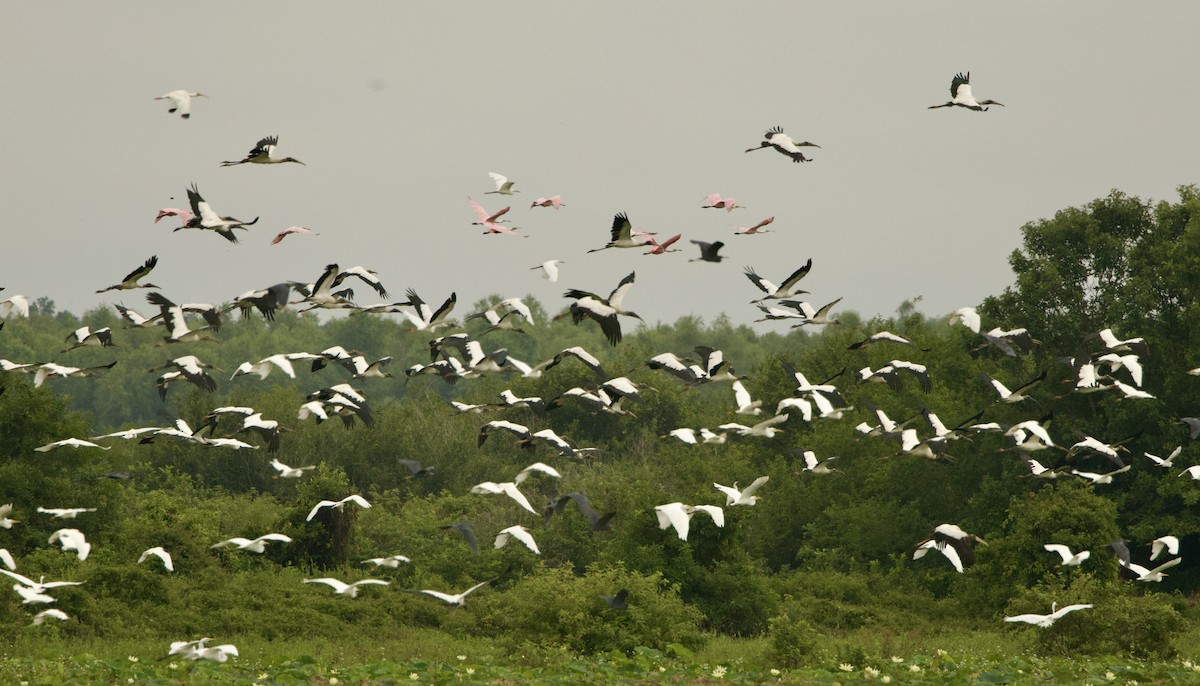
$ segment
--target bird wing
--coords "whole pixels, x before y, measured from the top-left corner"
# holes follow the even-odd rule
[[[307,516],[305,521],[311,521],[322,508],[334,506],[338,504],[334,501],[328,500],[322,500],[314,506]]]
[[[748,391],[740,380],[735,380],[732,385],[735,395],[735,401],[739,409],[751,406],[753,401]]]
[[[304,579],[302,583],[320,583],[328,585],[337,593],[341,593],[351,586],[335,578],[316,578],[314,579]]]
[[[691,512],[700,511],[704,512],[710,516],[716,526],[720,527],[724,527],[724,511],[721,507],[713,505],[697,505],[690,508]]]
[[[1046,544],[1042,547],[1047,551],[1054,552],[1060,555],[1063,563],[1068,561],[1074,556],[1067,546],[1060,544]]]
[[[676,531],[680,539],[686,541],[690,523],[690,516],[687,511],[687,507],[680,501],[654,507],[661,530],[672,526]]]
[[[801,267],[791,274],[782,284],[781,289],[785,290],[789,290],[795,286],[799,281],[805,277],[812,267],[812,260],[810,257],[805,265]]]
[[[775,285],[758,275],[752,267],[746,267],[744,273],[760,290],[769,295],[773,293],[778,289]]]
[[[373,506],[361,496],[356,494],[352,494],[344,498],[339,502],[343,503],[352,502],[365,509],[369,509]]]
[[[967,98],[971,98],[971,91],[969,83],[969,71],[966,75],[959,73],[953,78],[950,90],[951,95],[953,99]]]
[[[755,492],[769,480],[769,476],[761,476],[744,489],[742,491],[740,500],[747,501]]]
[[[518,540],[537,555],[541,553],[530,533],[523,527],[519,525],[514,525],[499,532],[494,544],[497,549],[505,546],[510,536]]]
[[[616,309],[621,309],[621,304],[625,296],[633,285],[635,280],[635,272],[632,272],[619,282],[618,286],[611,292],[607,300],[610,306]]]
[[[736,488],[719,484],[714,481],[713,486],[724,494],[726,495],[726,505],[734,505],[740,498],[742,494]],[[691,442],[695,443],[694,438]]]
[[[625,213],[622,212],[615,215],[612,225],[611,232],[611,242],[623,241],[627,241],[631,240],[631,236],[632,226]]]
[[[515,483],[511,482],[506,482],[498,484],[502,492],[517,502],[520,506],[534,514],[539,514],[531,505],[526,497],[518,489]]]

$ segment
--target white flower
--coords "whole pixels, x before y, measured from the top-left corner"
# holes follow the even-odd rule
[[[270,675],[269,674],[264,672],[264,673],[259,674],[257,678],[261,681],[265,681],[269,679]]]
[[[330,677],[329,682],[330,686],[336,686],[339,682],[339,680],[335,677]]]
[[[1182,666],[1187,669],[1192,669],[1193,665],[1193,663],[1189,660],[1185,660],[1182,662]]]
[[[885,675],[880,678],[881,683],[887,684],[891,682],[891,678],[889,675]]]
[[[939,656],[946,656],[948,652],[942,649],[937,649],[935,653]]]
[[[419,674],[415,672],[411,672],[409,676],[410,680],[415,681],[419,680]]]
[[[474,675],[475,671],[475,669],[471,667],[467,667],[465,671],[468,676],[473,675]]]
[[[131,684],[135,683],[134,679],[132,677],[128,677],[130,678],[127,678],[127,684]]]
[[[769,670],[769,672],[772,676],[779,676],[781,673],[779,669],[773,668]]]
[[[872,680],[880,676],[881,672],[877,669],[867,666],[869,667],[864,668],[864,677],[869,680]]]
[[[1105,675],[1105,679],[1109,681],[1111,681],[1115,679],[1115,674],[1111,671],[1106,671]]]
[[[893,655],[890,659],[892,663],[898,664],[903,663],[904,659],[901,657]]]
[[[169,669],[173,670],[178,668],[178,664],[174,662],[172,662],[168,664]]]
[[[839,669],[844,672],[850,672],[855,671],[855,667],[851,664],[845,663],[839,664]]]
[[[915,665],[910,665],[909,670],[909,671],[914,673],[918,673],[923,671],[921,667],[919,665],[913,664]]]
[[[667,669],[663,666],[659,666],[658,669],[659,672],[665,672],[666,670]]]
[[[465,661],[467,658],[467,656],[465,655],[458,655],[457,658],[460,661]]]
[[[727,668],[719,665],[712,670],[712,676],[719,679],[724,677],[727,671]]]
[[[137,663],[140,659],[136,656],[130,655],[129,657],[128,655],[128,659],[130,662]]]

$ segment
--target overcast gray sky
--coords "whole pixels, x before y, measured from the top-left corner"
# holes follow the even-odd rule
[[[811,257],[815,264],[804,284],[816,306],[842,296],[841,308],[888,316],[905,299],[923,295],[922,311],[939,315],[1001,291],[1012,279],[1006,258],[1020,243],[1020,225],[1117,190],[1173,202],[1176,186],[1197,181],[1199,3],[1038,2],[832,2],[828,3],[604,2],[406,3],[228,2],[6,3],[0,13],[0,222],[4,295],[48,296],[75,313],[116,300],[149,312],[143,292],[94,295],[155,253],[160,260],[151,280],[175,301],[216,302],[285,280],[313,281],[328,262],[373,268],[396,297],[412,286],[429,302],[457,291],[462,310],[484,295],[533,295],[557,311],[566,287],[606,293],[632,269],[638,281],[625,303],[652,322],[690,314],[748,322],[759,315],[747,302],[759,294],[741,272],[747,264],[777,282]],[[159,207],[183,206],[192,181],[219,214],[262,218],[235,246],[208,232],[171,232],[174,221],[152,222]],[[585,251],[605,244],[614,212],[661,236],[682,232],[684,252],[651,257],[634,250]],[[822,146],[801,166],[771,151],[742,154],[772,125]],[[491,210],[512,203],[512,218],[531,238],[480,235],[465,200],[469,194]],[[984,113],[926,107],[948,100],[951,77],[970,70],[975,94],[1007,104]],[[220,168],[219,161],[240,159],[260,137],[279,134],[279,151],[306,164]],[[185,122],[152,98],[175,88],[205,92]],[[726,241],[725,263],[693,263],[690,239]],[[548,283],[526,268],[551,258],[566,260],[559,284]],[[508,175],[522,193],[509,198],[490,194],[489,170]],[[729,212],[700,208],[705,194],[731,195],[748,208]],[[742,238],[731,231],[772,215],[774,233]],[[268,244],[277,230],[301,224],[321,233]],[[558,194],[567,205],[559,211],[527,207],[536,196]],[[376,302],[370,290],[358,289],[360,305]]]

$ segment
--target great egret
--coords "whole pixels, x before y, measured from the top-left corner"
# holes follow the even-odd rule
[[[1052,613],[1047,615],[1029,614],[1025,614],[1005,617],[1003,621],[1010,622],[1021,622],[1026,623],[1044,628],[1048,628],[1068,613],[1079,610],[1092,608],[1093,604],[1074,604],[1058,608],[1056,603],[1052,603]]]
[[[1065,567],[1072,566],[1078,566],[1090,557],[1090,551],[1085,550],[1078,553],[1072,553],[1068,546],[1060,544],[1046,544],[1042,547],[1047,551],[1057,553],[1061,558],[1061,565]]]
[[[389,585],[389,581],[374,579],[364,579],[348,584],[334,578],[316,578],[312,579],[304,579],[302,583],[320,583],[325,584],[331,587],[336,595],[346,595],[351,598],[357,597],[360,586],[371,585]]]
[[[142,552],[137,561],[139,565],[151,556],[154,556],[160,559],[165,569],[169,572],[173,572],[174,568],[171,555],[161,546],[155,546]]]
[[[660,529],[666,529],[672,526],[681,540],[686,541],[689,531],[691,518],[697,511],[702,511],[709,515],[718,527],[724,527],[724,513],[721,507],[704,505],[689,506],[679,502],[674,502],[654,507]]]
[[[732,487],[719,484],[714,482],[713,486],[720,491],[726,496],[726,506],[752,506],[756,504],[758,498],[753,494],[763,485],[769,480],[769,476],[761,476],[744,489],[738,490],[736,481]]]
[[[372,558],[362,561],[362,564],[373,564],[379,567],[398,568],[401,563],[411,563],[411,559],[403,555],[393,555],[386,557]]]
[[[498,534],[494,542],[494,547],[498,549],[506,546],[511,537],[519,541],[536,554],[541,554],[535,541],[529,531],[522,526],[518,525],[514,525],[501,530]]]
[[[240,550],[245,550],[257,553],[263,553],[267,544],[273,541],[288,543],[292,542],[293,539],[283,534],[275,533],[268,533],[251,540],[241,537],[230,538],[210,546],[212,548],[219,548],[228,545],[234,545]]]
[[[51,543],[58,542],[63,551],[75,551],[79,560],[86,560],[92,548],[91,544],[87,542],[83,533],[77,529],[70,528],[58,529],[50,535],[48,542]]]
[[[319,501],[312,509],[307,516],[305,521],[311,521],[322,508],[330,508],[341,509],[346,503],[353,503],[364,509],[368,509],[373,506],[361,496],[356,494],[352,494],[338,501],[326,500]]]
[[[439,599],[449,605],[454,606],[461,606],[465,605],[465,600],[468,595],[490,582],[490,580],[479,583],[458,594],[448,594],[440,591],[424,589],[420,590],[401,589],[405,592],[420,594]]]
[[[50,619],[56,619],[61,621],[65,621],[69,619],[69,616],[63,611],[56,609],[47,609],[33,616],[31,626],[38,626]]]

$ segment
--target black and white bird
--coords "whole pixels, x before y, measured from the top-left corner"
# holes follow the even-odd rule
[[[120,283],[96,291],[96,293],[103,293],[112,290],[127,290],[141,288],[160,288],[156,285],[151,283],[139,283],[140,280],[148,275],[155,267],[157,263],[157,256],[152,256],[140,267],[134,270],[124,277]]]
[[[610,240],[604,247],[588,250],[592,253],[611,248],[640,248],[650,243],[650,236],[634,234],[632,225],[626,214],[622,212],[615,215],[612,223]]]
[[[64,349],[63,353],[82,347],[113,347],[115,344],[112,339],[112,333],[110,328],[106,327],[93,331],[87,326],[83,326],[70,334],[65,340],[65,342],[72,343],[71,347]]]
[[[433,331],[452,324],[446,319],[456,305],[457,297],[454,291],[437,310],[433,309],[420,298],[414,290],[410,288],[406,294],[409,300],[409,305],[416,309],[417,315],[406,311],[401,313],[417,330],[426,331]]]
[[[289,162],[298,163],[302,165],[306,164],[292,157],[273,157],[272,155],[278,143],[278,136],[269,136],[261,139],[242,161],[224,161],[220,166],[232,166],[249,163],[258,164],[276,164]]]
[[[800,149],[802,147],[820,147],[819,145],[806,141],[802,142],[793,139],[784,133],[781,127],[775,126],[764,133],[764,140],[757,147],[746,149],[745,153],[769,147],[784,155],[789,157],[796,163],[811,161],[811,158],[805,157]]]
[[[623,299],[634,284],[635,272],[632,272],[622,280],[606,299],[596,294],[576,289],[570,289],[564,293],[564,297],[576,300],[570,306],[569,312],[573,321],[577,325],[586,318],[590,318],[598,324],[610,344],[615,346],[623,339],[618,316],[622,315],[642,320],[641,316],[623,307]]]
[[[929,109],[957,106],[976,111],[987,111],[987,105],[998,105],[1004,107],[1002,103],[990,99],[976,100],[972,93],[970,82],[970,75],[968,71],[966,74],[960,73],[956,74],[952,81],[950,89],[952,99],[943,104],[930,106]]]
[[[700,257],[689,260],[689,262],[701,261],[718,263],[727,257],[717,253],[724,247],[724,243],[720,241],[712,242],[706,242],[695,240],[689,241],[698,246],[700,251]]]
[[[913,556],[914,560],[922,558],[930,549],[935,549],[944,554],[958,572],[962,573],[964,569],[973,565],[975,560],[974,547],[975,542],[987,545],[986,541],[975,535],[968,533],[957,525],[947,523],[936,526],[930,537],[918,543]]]
[[[214,324],[214,318],[206,315],[206,325],[195,329],[190,328],[184,316],[184,307],[176,304],[155,290],[147,295],[147,302],[160,308],[161,320],[167,331],[167,335],[162,339],[167,343],[196,342],[206,340],[215,340],[205,332],[218,328],[220,324]]]
[[[796,270],[778,286],[759,276],[752,267],[745,267],[745,274],[757,288],[767,294],[763,298],[751,302],[757,303],[767,300],[779,300],[808,292],[803,290],[794,290],[799,281],[803,279],[811,269],[813,259],[809,258],[805,265]]]
[[[182,226],[173,230],[177,231],[187,229],[198,229],[214,231],[230,242],[235,243],[239,242],[237,237],[234,233],[234,229],[244,229],[248,226],[255,224],[259,218],[255,217],[253,221],[245,222],[233,217],[219,216],[203,198],[199,193],[197,186],[194,182],[187,192],[193,216]]]

